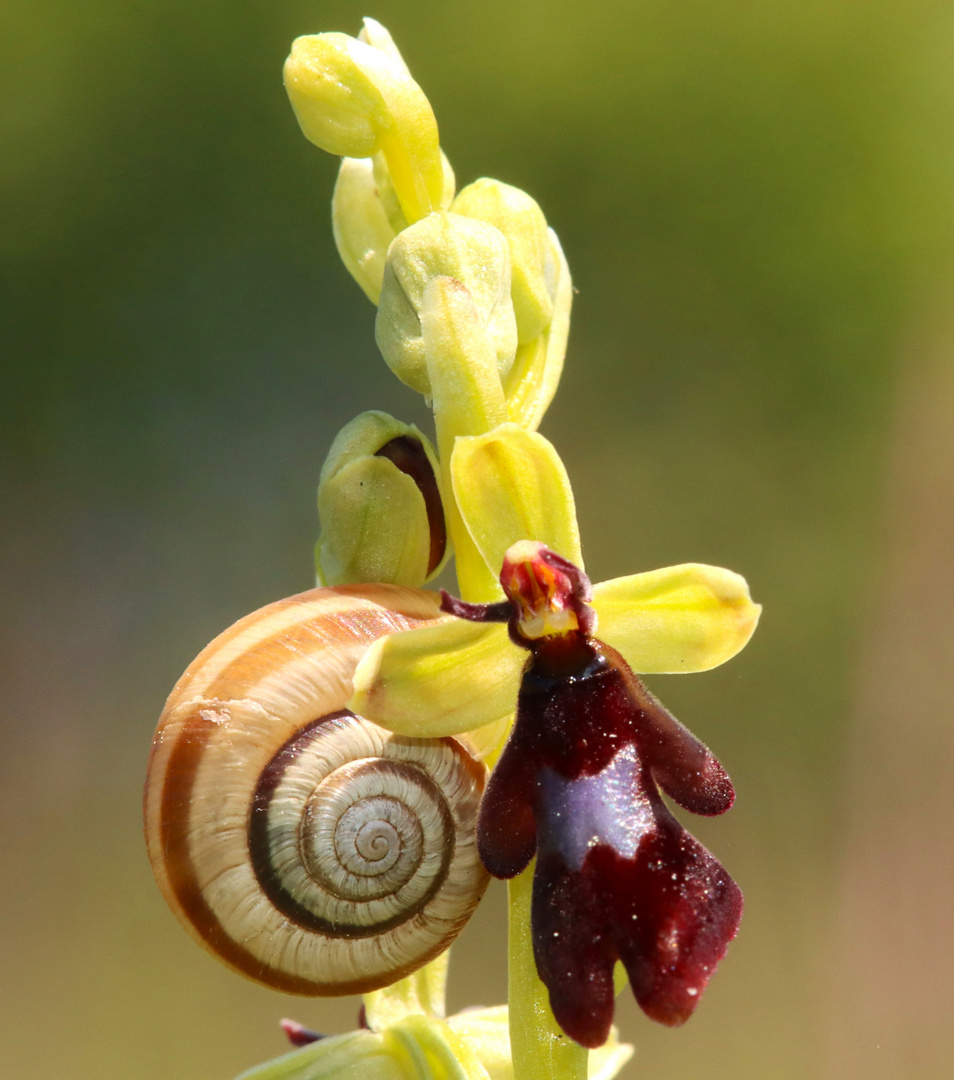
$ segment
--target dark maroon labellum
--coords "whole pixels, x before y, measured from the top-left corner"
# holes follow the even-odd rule
[[[582,629],[522,638],[519,619],[510,618],[510,636],[531,651],[518,697],[516,722],[507,745],[487,784],[478,819],[478,846],[482,862],[493,876],[510,879],[524,870],[536,853],[530,925],[538,974],[548,989],[553,1013],[564,1032],[586,1047],[602,1046],[608,1036],[614,1010],[613,967],[618,959],[626,968],[636,1000],[649,1017],[667,1025],[680,1025],[691,1015],[709,979],[739,927],[743,895],[721,864],[678,823],[663,803],[658,787],[685,809],[708,816],[726,812],[735,798],[731,781],[715,757],[651,695],[617,652]],[[451,610],[464,617],[500,620],[499,604],[488,608],[455,601]]]

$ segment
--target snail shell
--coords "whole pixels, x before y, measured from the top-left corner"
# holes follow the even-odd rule
[[[435,594],[388,585],[321,588],[274,603],[237,622],[205,648],[176,685],[163,711],[153,742],[144,798],[147,846],[157,881],[172,909],[200,943],[244,975],[291,994],[326,995],[368,992],[400,979],[444,951],[468,919],[489,881],[476,850],[475,822],[487,769],[457,740],[398,737],[346,710],[355,666],[372,641],[385,634],[430,623],[441,618]]]

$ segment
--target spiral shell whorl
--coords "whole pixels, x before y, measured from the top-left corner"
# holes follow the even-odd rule
[[[477,855],[473,825],[486,770],[455,739],[419,740],[396,736],[344,710],[355,665],[374,638],[440,617],[433,594],[388,585],[315,590],[269,606],[241,621],[213,642],[183,676],[168,702],[154,740],[146,791],[146,833],[155,874],[171,906],[200,942],[242,973],[285,991],[314,995],[365,992],[398,980],[444,950],[469,917],[488,881]]]

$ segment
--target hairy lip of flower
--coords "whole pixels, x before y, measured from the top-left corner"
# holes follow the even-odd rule
[[[492,875],[509,879],[523,872],[536,854],[530,920],[535,963],[562,1031],[585,1047],[599,1047],[609,1036],[614,1006],[613,965],[618,959],[626,968],[637,1002],[650,1017],[669,1026],[685,1022],[739,927],[743,894],[721,864],[674,819],[660,798],[660,788],[686,809],[709,816],[725,812],[735,799],[731,781],[719,761],[646,690],[620,654],[591,634],[590,581],[582,569],[541,544],[521,541],[507,549],[500,581],[513,608],[510,638],[532,654],[521,679],[515,726],[485,789],[478,818],[477,845],[481,861]],[[444,609],[472,622],[500,621],[503,605],[472,604],[445,596]],[[529,607],[536,625],[564,612],[580,625],[576,634],[528,633],[524,618]]]

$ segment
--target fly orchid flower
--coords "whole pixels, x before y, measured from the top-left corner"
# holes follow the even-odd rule
[[[725,812],[734,802],[733,784],[715,757],[652,697],[618,652],[593,636],[596,626],[590,581],[578,567],[539,543],[521,540],[506,552],[500,580],[509,599],[499,604],[469,604],[444,594],[444,610],[473,622],[506,621],[511,640],[532,654],[521,679],[515,726],[483,796],[478,823],[478,847],[482,862],[495,877],[512,878],[524,870],[536,853],[531,920],[535,960],[556,1018],[565,1032],[583,1045],[594,1048],[606,1042],[613,1014],[613,966],[621,959],[642,1009],[652,1018],[671,1026],[685,1021],[738,928],[742,910],[742,892],[715,858],[683,829],[664,806],[656,784],[685,809],[710,816]]]
[[[479,823],[479,847],[486,868],[497,877],[515,877],[537,856],[531,911],[534,956],[557,1022],[579,1044],[595,1048],[606,1040],[613,1014],[613,966],[622,960],[638,1002],[650,1017],[670,1025],[687,1019],[739,926],[742,893],[716,859],[683,829],[663,804],[658,787],[689,811],[712,816],[730,808],[735,794],[726,772],[705,746],[670,715],[633,674],[705,670],[730,658],[749,640],[761,609],[751,602],[745,580],[729,571],[696,563],[591,585],[583,570],[572,492],[560,459],[544,437],[508,423],[482,436],[458,439],[450,466],[455,496],[468,531],[488,566],[501,567],[502,601],[475,605],[444,596],[453,621],[380,639],[358,666],[352,708],[390,729],[421,736],[460,734],[516,711],[518,717],[484,794]]]

